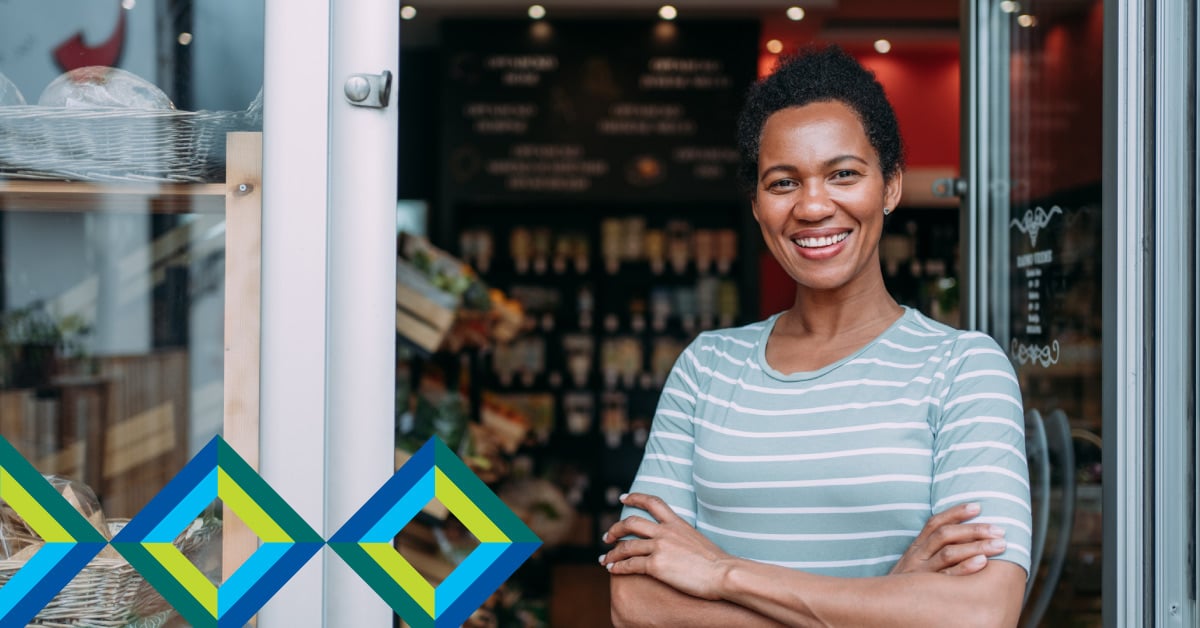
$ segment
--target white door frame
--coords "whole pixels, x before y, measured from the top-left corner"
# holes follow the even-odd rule
[[[265,0],[261,400],[261,475],[322,536],[327,539],[390,475],[393,467],[395,198],[397,124],[395,94],[384,110],[352,107],[342,95],[347,73],[397,73],[399,46],[398,5],[393,2],[334,2],[330,0]],[[292,578],[261,611],[258,622],[264,627],[311,626],[318,616],[326,626],[391,626],[391,609],[331,552],[325,549]]]

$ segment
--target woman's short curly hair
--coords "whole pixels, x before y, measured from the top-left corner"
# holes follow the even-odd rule
[[[762,131],[768,118],[779,110],[818,102],[839,101],[857,113],[869,141],[878,154],[882,172],[887,180],[904,169],[903,143],[894,111],[881,85],[872,73],[838,46],[820,48],[812,47],[782,58],[772,74],[754,84],[749,91],[737,123],[737,141],[739,154],[738,181],[744,192],[753,197],[758,177],[758,160]]]

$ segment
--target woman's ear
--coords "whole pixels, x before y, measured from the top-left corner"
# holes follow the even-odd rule
[[[885,183],[884,198],[884,206],[893,210],[898,206],[902,195],[903,176],[903,172],[899,170]]]

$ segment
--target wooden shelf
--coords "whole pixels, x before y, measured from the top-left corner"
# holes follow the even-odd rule
[[[0,179],[0,211],[81,212],[128,212],[162,214],[202,213],[207,214],[224,214],[226,205],[226,184],[217,183],[203,184],[105,183]]]

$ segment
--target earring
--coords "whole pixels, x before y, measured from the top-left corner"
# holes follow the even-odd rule
[[[883,207],[883,213],[885,216],[889,215],[890,211],[891,211],[890,208],[886,207]]]

